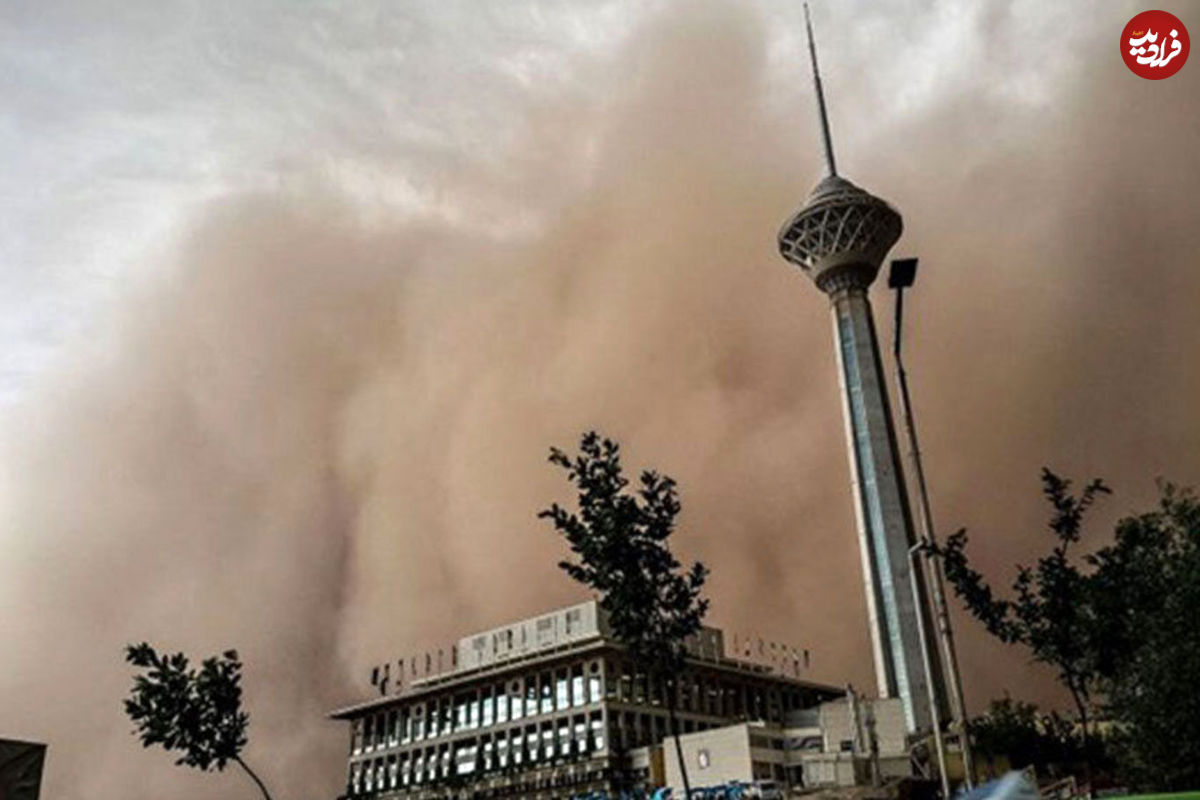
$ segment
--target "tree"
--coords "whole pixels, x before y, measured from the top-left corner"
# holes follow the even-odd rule
[[[240,756],[247,741],[248,714],[241,710],[241,663],[234,649],[204,660],[198,670],[189,668],[189,659],[182,653],[160,655],[150,644],[142,643],[126,647],[126,661],[146,672],[136,675],[130,697],[124,701],[125,711],[134,723],[143,746],[160,745],[168,751],[177,750],[183,753],[174,763],[204,770],[223,771],[228,762],[235,762],[254,780],[266,800],[271,800],[265,785]]]
[[[671,729],[686,796],[692,794],[679,738],[677,676],[686,663],[686,640],[698,633],[709,602],[700,595],[709,570],[697,561],[686,572],[667,546],[681,508],[673,479],[653,471],[642,471],[638,490],[628,490],[629,482],[623,475],[618,444],[593,432],[582,435],[578,455],[571,457],[557,448],[551,448],[549,461],[563,469],[578,491],[578,512],[570,512],[555,503],[537,515],[550,520],[556,531],[564,537],[578,560],[558,564],[571,578],[595,590],[615,638],[625,646],[640,670],[665,686]]]
[[[1031,765],[1042,768],[1051,768],[1076,761],[1081,753],[1077,738],[1069,722],[1053,712],[1047,715],[1038,714],[1037,705],[1006,697],[991,702],[986,713],[969,721],[969,728],[976,751],[990,762],[999,755],[1007,757],[1012,768],[1020,769]]]
[[[959,530],[939,552],[945,559],[946,575],[969,610],[1002,640],[1027,645],[1036,660],[1055,666],[1079,709],[1087,768],[1103,752],[1114,756],[1121,779],[1141,788],[1167,791],[1200,787],[1200,698],[1194,688],[1200,684],[1200,625],[1195,624],[1200,607],[1200,503],[1193,492],[1162,481],[1157,509],[1119,520],[1111,544],[1076,559],[1068,559],[1068,546],[1079,541],[1083,517],[1098,495],[1109,491],[1101,481],[1091,481],[1078,497],[1070,493],[1070,482],[1043,470],[1043,492],[1054,508],[1050,526],[1058,543],[1035,567],[1019,567],[1013,586],[1014,600],[999,600],[965,556],[966,533]],[[1090,734],[1087,717],[1094,706],[1102,709],[1113,726],[1103,743]]]
[[[1087,752],[1089,712],[1098,676],[1094,647],[1096,628],[1089,581],[1068,556],[1070,547],[1079,541],[1085,514],[1099,495],[1111,492],[1099,478],[1089,482],[1077,497],[1070,490],[1071,482],[1044,468],[1042,472],[1043,494],[1054,509],[1048,525],[1056,541],[1049,555],[1038,560],[1036,566],[1019,565],[1012,589],[1014,600],[997,599],[982,575],[970,566],[965,550],[968,539],[965,529],[957,531],[937,551],[944,561],[945,574],[968,609],[995,636],[1008,643],[1021,644],[1029,648],[1035,661],[1053,666],[1076,704]]]
[[[1192,491],[1160,482],[1160,501],[1156,510],[1119,521],[1113,543],[1087,559],[1095,569],[1093,578],[1098,634],[1097,661],[1108,713],[1119,724],[1112,743],[1124,780],[1136,786],[1168,792],[1200,788],[1200,695],[1200,627],[1196,619],[1200,609],[1200,503]]]

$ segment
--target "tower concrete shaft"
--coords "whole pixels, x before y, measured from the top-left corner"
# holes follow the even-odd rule
[[[888,252],[902,234],[902,220],[896,209],[837,174],[814,41],[804,6],[824,150],[825,174],[804,204],[782,227],[779,236],[780,255],[806,273],[831,300],[849,459],[876,675],[880,695],[901,697],[910,733],[929,729],[945,707],[945,686],[939,656],[926,633],[934,630],[929,617],[925,574],[914,569],[910,549],[916,542],[868,292]]]
[[[865,289],[836,291],[832,298],[832,313],[848,451],[876,677],[880,695],[901,697],[909,731],[928,730],[935,716],[930,704],[925,664],[930,666],[939,707],[944,708],[944,690],[938,655],[922,632],[934,630],[928,618],[924,574],[914,569],[909,550],[914,541],[912,524],[871,307]],[[923,660],[922,647],[929,660]]]

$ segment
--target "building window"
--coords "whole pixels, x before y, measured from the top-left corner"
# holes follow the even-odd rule
[[[569,721],[565,719],[559,723],[557,742],[560,755],[565,758],[570,756],[572,752],[571,730]]]
[[[541,735],[543,750],[543,755],[546,760],[552,760],[555,755],[554,733],[552,725],[546,724],[541,731]]]
[[[590,666],[590,673],[588,677],[588,685],[589,701],[592,703],[597,703],[601,701],[603,692],[602,681],[600,671],[600,661],[593,661]]]
[[[420,741],[425,738],[425,728],[424,705],[419,705],[413,709],[413,740]]]
[[[492,690],[490,688],[483,691],[482,698],[482,712],[481,723],[483,727],[489,727],[493,725],[494,721],[494,711],[495,707],[492,694]]]
[[[539,678],[539,682],[541,699],[541,714],[547,714],[552,713],[554,709],[553,687],[552,684],[553,678],[551,673],[542,673]]]
[[[592,743],[592,749],[596,751],[602,751],[605,747],[605,734],[603,718],[601,714],[591,714],[590,723]]]
[[[509,696],[503,685],[495,688],[495,720],[497,724],[502,724],[507,722],[509,717]]]
[[[454,717],[457,728],[461,730],[467,728],[468,717],[467,700],[465,696],[460,696],[454,699],[455,706]]]
[[[566,612],[565,617],[565,630],[566,634],[578,633],[581,627],[582,617],[581,610],[577,609]]]
[[[536,716],[538,712],[538,680],[536,676],[528,676],[525,680],[526,684],[525,691],[525,716],[529,717]]]
[[[459,745],[455,753],[455,775],[465,775],[473,773],[476,768],[476,745],[472,743]]]
[[[524,744],[520,728],[511,732],[511,744],[510,744],[513,763],[518,766],[522,763],[524,756]]]
[[[585,692],[585,686],[582,665],[575,665],[572,669],[571,685],[572,699],[572,706],[579,707],[586,704],[587,700]]]
[[[570,707],[570,688],[568,678],[568,672],[564,671],[559,671],[555,676],[555,687],[556,703],[555,708],[560,711],[564,710]]]

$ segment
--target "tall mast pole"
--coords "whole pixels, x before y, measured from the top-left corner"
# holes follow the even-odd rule
[[[826,176],[836,176],[837,173],[826,103],[818,63],[808,4],[804,4],[805,23],[815,91],[818,104],[826,171]]]

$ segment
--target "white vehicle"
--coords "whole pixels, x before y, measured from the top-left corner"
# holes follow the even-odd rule
[[[761,780],[753,783],[748,796],[765,800],[784,800],[785,796],[783,788],[775,781],[771,780]]]

